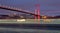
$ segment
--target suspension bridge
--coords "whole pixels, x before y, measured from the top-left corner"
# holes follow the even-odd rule
[[[37,16],[37,17],[41,15],[35,14],[26,10],[24,10],[17,8],[9,6],[1,5],[0,4],[0,9],[4,9],[7,10],[18,12],[28,14],[35,16]],[[35,22],[34,19],[30,19],[28,20],[27,18],[26,20],[31,22],[32,23],[31,21],[33,21],[33,24]],[[24,19],[23,19],[25,22],[26,22]],[[20,20],[16,20],[19,21],[20,21]],[[15,21],[14,19],[13,21]],[[5,20],[4,19],[4,21],[5,21]],[[12,20],[11,21],[12,23]],[[39,22],[40,22],[40,21],[39,20]],[[24,23],[24,22],[23,21],[23,23]],[[21,21],[22,21],[22,20],[21,20]]]
[[[34,14],[35,13],[29,12],[27,10],[22,10],[23,9],[15,8],[15,7],[5,6],[4,5],[2,6],[2,5],[0,5],[0,9],[11,10],[11,11],[16,11],[16,12],[26,13],[26,14],[30,14],[30,15],[38,16],[37,14]],[[27,12],[26,12],[27,11]],[[40,15],[39,16],[40,16]]]
[[[39,24],[42,23],[42,24],[53,24],[54,23],[54,24],[60,24],[60,22],[59,21],[60,19],[57,19],[57,21],[55,21],[56,19],[50,19],[48,20],[48,19],[46,19],[43,21],[43,19],[40,19],[39,23],[38,21],[35,22],[34,19],[26,19],[27,21],[26,21],[23,19],[25,22],[20,22],[20,20],[11,20],[12,23],[15,23],[16,22],[17,23],[17,21],[19,21],[20,23],[26,23],[27,22],[27,23],[36,23],[37,24],[37,23]],[[10,10],[10,11],[21,12],[21,13],[26,13],[26,14],[34,15],[34,16],[37,16],[37,17],[41,15],[35,14],[34,13],[30,12],[29,11],[27,12],[27,10],[22,10],[23,9],[15,8],[15,7],[11,7],[11,6],[0,5],[0,9]],[[12,21],[14,21],[14,22],[12,22]],[[4,21],[6,21],[4,20]],[[42,21],[40,22],[40,21]],[[45,22],[45,21],[47,21]],[[57,22],[58,21],[58,23]],[[22,21],[22,20],[21,20]],[[0,21],[1,22],[1,21]],[[54,22],[55,21],[55,22]],[[7,22],[8,23],[8,22]],[[9,23],[10,23],[10,22]]]
[[[60,30],[60,28],[59,25],[55,25],[55,24],[59,24],[59,22],[60,20],[59,19],[57,21],[51,21],[51,22],[46,23],[46,22],[45,23],[41,20],[41,22],[34,22],[35,21],[32,22],[29,20],[27,22],[25,21],[25,22],[20,22],[21,23],[17,22],[17,20],[13,22],[12,21],[10,22],[9,21],[4,23],[11,23],[10,25],[9,24],[3,24],[4,22],[3,21],[1,25],[6,27],[6,25],[7,25],[7,28],[0,28],[1,30],[5,30],[8,29],[9,31],[12,30],[12,31],[17,31],[18,30],[18,31],[21,31],[22,30],[24,32],[24,31],[27,31],[28,32],[29,31],[30,32],[30,31],[34,31],[34,32],[37,31],[37,32],[39,31],[42,30],[42,31],[46,31],[44,33],[47,32],[48,30],[50,30],[49,32],[51,32],[51,30],[54,30],[52,32],[59,32],[59,31],[57,31],[57,30]],[[14,8],[14,7],[2,6],[0,5],[0,9],[11,10],[11,11],[22,12],[22,13],[26,13],[26,14],[34,15],[34,16],[38,16],[38,15],[30,12],[26,12],[26,10],[22,10],[17,8]],[[22,28],[21,30],[20,30],[18,28],[16,29],[16,27]],[[13,29],[11,29],[13,26],[16,30]],[[28,28],[28,29],[23,29],[23,28]],[[14,26],[13,23],[15,23]],[[25,24],[22,24],[22,23],[25,23]],[[8,27],[11,27],[11,28],[8,28]],[[16,23],[17,23],[17,26]],[[59,21],[57,22],[57,21]],[[26,24],[26,23],[28,23]],[[54,23],[54,25],[53,24]],[[31,26],[33,26],[31,27]],[[51,26],[49,27],[49,26]],[[35,28],[35,27],[37,27]],[[41,29],[39,30],[39,29]],[[39,15],[40,16],[40,15]],[[53,20],[53,19],[52,19]],[[30,21],[30,22],[29,21]],[[52,24],[52,25],[51,24]],[[31,29],[32,29],[32,30]],[[35,30],[36,29],[36,30]],[[56,31],[55,31],[56,30]]]

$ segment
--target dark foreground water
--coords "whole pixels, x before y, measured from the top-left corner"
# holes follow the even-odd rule
[[[0,24],[0,33],[60,33],[60,26],[59,28],[60,24]]]

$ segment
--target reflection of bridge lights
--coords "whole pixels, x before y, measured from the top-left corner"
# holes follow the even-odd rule
[[[45,22],[51,22],[53,20],[47,19],[42,20]]]

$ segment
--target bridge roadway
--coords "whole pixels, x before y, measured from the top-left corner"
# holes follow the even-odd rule
[[[3,9],[13,11],[24,13],[36,16],[38,16],[38,15],[31,12],[25,12],[28,10],[22,10],[18,8],[13,7],[5,6],[0,5],[0,9]],[[39,14],[39,16],[40,16],[40,15]]]

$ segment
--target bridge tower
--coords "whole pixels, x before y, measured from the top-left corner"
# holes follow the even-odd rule
[[[39,23],[40,21],[40,7],[39,0],[37,0],[37,4],[35,4],[36,9],[35,10],[35,14],[39,15],[37,16],[35,16],[35,22],[37,18]]]

